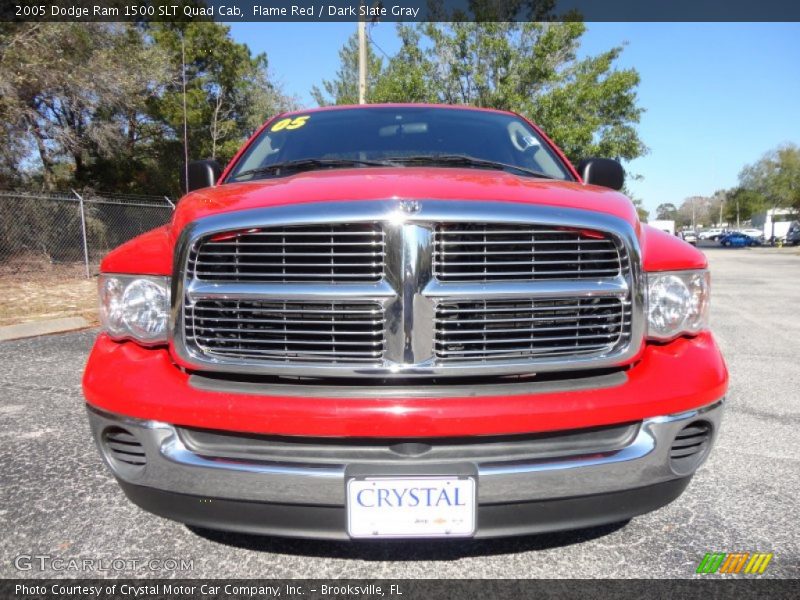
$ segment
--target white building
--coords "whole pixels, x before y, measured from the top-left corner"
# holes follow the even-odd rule
[[[768,240],[772,238],[779,239],[785,238],[790,228],[792,223],[798,219],[797,211],[793,209],[781,208],[774,208],[763,212],[754,214],[751,220],[753,227],[759,228],[763,230],[764,238]]]

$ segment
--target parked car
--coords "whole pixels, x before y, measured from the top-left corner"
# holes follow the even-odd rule
[[[189,193],[179,201],[171,223],[125,243],[104,258],[99,279],[102,328],[87,363],[83,383],[93,435],[104,460],[130,500],[149,511],[196,526],[273,535],[340,539],[502,536],[584,527],[625,520],[668,504],[682,493],[716,440],[728,380],[724,361],[708,327],[709,279],[704,254],[660,230],[640,224],[633,203],[621,193],[624,172],[616,161],[592,157],[574,167],[539,129],[523,117],[505,111],[426,105],[371,105],[283,113],[263,125],[222,173],[212,160],[189,165]]]
[[[787,245],[797,246],[796,245],[800,244],[800,228],[793,228],[788,231],[785,241]]]
[[[698,233],[698,240],[705,240],[716,241],[727,232],[723,229],[708,229]]]
[[[698,238],[696,232],[692,231],[685,231],[681,233],[682,239],[687,242],[693,245],[697,245]]]
[[[738,231],[743,233],[754,239],[761,241],[765,238],[762,230],[754,228],[745,228]]]
[[[757,245],[761,245],[761,241],[742,232],[731,232],[719,238],[720,245],[727,247],[743,247]]]

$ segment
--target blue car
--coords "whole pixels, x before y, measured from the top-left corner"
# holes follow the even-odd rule
[[[741,232],[734,232],[723,235],[719,238],[719,242],[722,246],[729,247],[743,247],[756,245],[760,245],[760,241]]]

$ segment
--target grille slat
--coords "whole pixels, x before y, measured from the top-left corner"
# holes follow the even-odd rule
[[[311,361],[323,358],[327,362],[351,362],[351,359],[364,359],[369,358],[370,363],[381,356],[383,352],[354,352],[332,351],[320,351],[307,352],[295,351],[292,356],[297,361],[285,361],[287,355],[267,350],[255,349],[249,349],[246,351],[239,351],[235,349],[225,349],[218,352],[220,356],[229,356],[246,359],[258,359],[291,362],[302,362]],[[331,360],[331,358],[338,359],[340,360]],[[340,359],[348,359],[343,361]]]
[[[508,333],[545,332],[570,330],[597,329],[598,325],[575,325],[567,327],[552,327],[518,328],[491,329],[491,333],[495,334]],[[447,333],[451,335],[460,335],[476,333],[486,334],[486,329],[458,329]],[[627,324],[625,320],[622,324]]]
[[[460,271],[448,271],[444,276],[446,280],[451,281],[455,279],[473,281],[477,279],[481,282],[487,282],[491,280],[498,281],[505,280],[511,278],[523,278],[527,280],[538,279],[562,277],[569,278],[585,278],[589,276],[602,275],[606,277],[614,276],[618,271],[615,269],[586,269],[579,271],[571,270],[566,270],[542,272],[533,272],[532,270],[516,271],[508,271],[498,270],[491,274],[484,272]],[[489,267],[481,263],[486,271]]]
[[[594,352],[598,350],[606,348],[607,344],[588,344],[579,348],[573,345],[555,346],[544,348],[535,348],[522,355],[517,351],[512,349],[480,350],[458,351],[454,352],[444,351],[437,351],[437,355],[445,358],[453,356],[459,358],[468,357],[472,360],[479,360],[483,358],[499,359],[514,358],[524,359],[543,355],[552,356],[571,355],[573,354],[578,355],[588,352]]]
[[[201,315],[197,317],[204,320],[217,322],[228,321],[244,324],[256,324],[258,323],[292,325],[296,324],[309,325],[317,325],[330,324],[329,320],[300,319],[302,320],[276,318],[277,319],[259,319],[235,317],[208,317]],[[348,320],[349,325],[376,325],[381,323],[381,320]],[[241,330],[240,326],[235,331]]]
[[[601,320],[605,321],[609,318],[605,315],[576,315],[572,316],[536,317],[529,317],[525,316],[508,318],[485,318],[463,319],[458,320],[459,327],[464,324],[497,323],[509,323],[553,321],[555,322],[562,321],[574,320],[578,321],[583,320]],[[438,324],[445,324],[453,322],[446,319],[438,318],[434,321]],[[520,312],[517,308],[512,312]],[[452,314],[458,311],[451,311]],[[498,312],[504,312],[499,309]],[[541,331],[538,327],[536,330]]]
[[[492,339],[486,337],[486,331],[483,337],[477,338],[460,338],[454,341],[460,344],[491,344],[500,345],[512,343],[527,343],[533,341],[537,343],[553,341],[560,341],[575,340],[576,335],[562,336],[542,336],[518,338],[512,338],[504,337],[501,339]],[[605,339],[618,337],[617,333],[611,334],[581,334],[581,338],[585,340],[590,339]],[[455,342],[451,340],[446,342],[438,341],[435,343],[445,345],[450,345]]]
[[[536,255],[565,255],[571,252],[578,252],[578,250],[570,250],[563,249],[559,250],[537,250]],[[579,253],[588,255],[593,254],[616,254],[616,250],[602,249],[581,249]],[[475,255],[473,250],[464,250],[462,251],[449,249],[445,252],[450,256],[464,255],[471,257]],[[518,255],[520,252],[513,250],[493,250],[491,255]]]
[[[383,328],[383,309],[379,303],[338,302],[298,302],[231,300],[201,300],[186,307],[187,337],[206,355],[291,363],[315,362],[342,363],[375,363],[382,355],[385,342]],[[364,314],[380,316],[375,319],[364,319]]]
[[[569,298],[516,301],[503,300],[456,302],[438,305],[435,323],[435,354],[442,361],[489,361],[503,359],[541,358],[545,356],[559,356],[566,353],[581,355],[607,352],[628,339],[630,320],[630,305],[618,298],[578,299]]]
[[[246,278],[251,281],[264,280],[277,281],[283,283],[313,280],[322,282],[322,280],[335,280],[348,279],[361,281],[365,281],[363,274],[325,273],[237,273],[237,279]],[[229,275],[223,275],[219,272],[211,271],[196,271],[195,274],[199,279],[219,281],[234,281]],[[239,267],[247,267],[250,265],[240,264]],[[278,263],[276,267],[286,269]]]
[[[363,336],[365,331],[344,330],[338,329],[334,332],[333,330],[323,330],[303,330],[303,333],[307,335],[327,335],[334,333],[337,335],[344,335]],[[215,327],[214,332],[231,333],[263,334],[265,330],[244,327],[238,328],[233,328]],[[243,324],[249,324],[253,321],[242,321]],[[199,338],[203,338],[203,336],[198,336]]]
[[[331,263],[305,263],[299,262],[295,263],[285,262],[248,262],[246,266],[270,266],[293,267],[304,267],[308,268],[319,267],[329,267]],[[230,262],[214,262],[206,261],[202,262],[196,261],[194,265],[211,266],[230,266]],[[337,263],[338,267],[376,266],[376,263],[371,264],[359,263]]]
[[[289,226],[263,229],[259,228],[220,233],[204,237],[196,243],[189,256],[188,269],[190,276],[202,281],[237,281],[283,283],[365,282],[372,283],[379,281],[384,275],[384,236],[382,228],[375,223]]]
[[[459,267],[462,266],[482,266],[487,268],[501,266],[531,265],[529,261],[521,260],[523,261],[448,261],[434,264],[450,267],[451,266]],[[569,259],[555,261],[536,261],[536,266],[555,265],[565,266],[587,262],[580,259],[575,260]],[[594,259],[587,264],[595,265],[605,263],[613,263],[618,266],[618,259]],[[571,268],[567,273],[574,272]]]
[[[336,315],[340,312],[335,309],[322,309],[303,304],[296,308],[290,305],[281,309],[280,315],[291,314],[314,315]],[[349,309],[348,313],[352,315],[377,315],[383,311],[379,308],[373,308],[366,304],[364,308],[354,305]],[[248,309],[253,313],[272,314],[276,313],[274,308],[253,306]],[[196,305],[194,309],[197,311],[207,311],[216,312],[218,308],[201,305]],[[303,322],[307,321],[304,318]]]
[[[479,240],[475,241],[463,240],[439,240],[438,243],[444,245],[462,245],[466,246],[475,245],[485,245],[489,246],[498,245],[523,244],[527,244],[531,242],[530,238],[519,238],[521,239],[503,240]],[[572,244],[576,245],[579,243],[582,245],[586,244],[590,245],[595,244],[607,244],[606,240],[585,239],[580,241],[576,240],[537,240],[535,244],[550,245],[559,244],[564,245],[568,245]]]
[[[274,248],[279,249],[283,247],[296,246],[305,248],[309,248],[309,242],[240,242],[236,244],[239,247],[245,247]],[[374,252],[376,246],[382,246],[382,242],[348,242],[350,243],[336,242],[335,246],[363,246],[372,247],[373,251],[372,254],[382,254],[382,252]],[[232,246],[227,242],[214,242],[206,241],[202,246],[229,248]],[[330,256],[330,251],[326,252],[298,252],[297,254],[313,256]],[[236,252],[226,252],[215,250],[214,255],[236,255]],[[352,256],[359,256],[370,253],[362,252],[352,252],[349,248]],[[314,242],[314,246],[323,246],[318,242]],[[345,253],[337,253],[337,256],[349,255]]]
[[[482,235],[485,233],[495,235],[518,235],[534,228],[536,235],[563,235],[566,229],[547,229],[546,227],[534,225],[512,226],[502,226],[487,224],[477,226],[481,228],[477,230],[475,224],[470,224],[470,227],[466,227],[459,229],[455,226],[448,226],[445,230],[443,227],[441,235],[446,236],[452,236],[475,235],[477,231]]]
[[[624,270],[624,259],[613,238],[606,234],[594,231],[570,228],[555,229],[540,225],[468,224],[440,224],[435,228],[434,239],[433,268],[435,276],[442,282],[468,282],[531,281],[547,279],[563,279],[567,280],[619,276]]]
[[[233,330],[245,333],[253,333],[251,337],[206,336],[195,336],[195,339],[208,343],[242,343],[260,345],[278,344],[286,346],[296,345],[305,346],[328,346],[332,345],[332,341],[320,341],[305,339],[300,340],[284,339],[264,339],[256,336],[264,335],[264,332],[256,331],[244,332],[244,330]],[[335,346],[382,346],[382,342],[368,341],[343,341],[339,340],[335,342]],[[331,331],[328,335],[340,335],[339,332]]]
[[[373,232],[369,230],[359,231],[351,231],[352,225],[348,224],[345,225],[331,225],[329,229],[318,231],[314,230],[320,226],[294,226],[283,228],[279,231],[272,230],[262,231],[253,231],[249,230],[235,234],[238,235],[246,235],[254,237],[277,237],[310,236],[321,236],[326,238],[326,241],[333,237],[345,237],[356,236],[367,237]],[[218,240],[213,243],[223,243]]]
[[[511,302],[508,305],[498,304],[492,307],[492,313],[504,313],[506,312],[521,313],[553,312],[554,308],[550,305],[545,304],[526,306],[522,311],[517,303]],[[462,304],[455,306],[451,304],[441,304],[436,315],[446,315],[454,313],[461,314],[478,313],[482,314],[486,312],[486,307],[469,307]],[[557,306],[564,311],[571,308],[576,310],[580,308],[581,299],[572,299],[570,305],[566,299]],[[603,316],[596,315],[576,315],[582,318],[599,318]],[[534,321],[538,317],[529,317]],[[541,317],[547,319],[550,317]]]

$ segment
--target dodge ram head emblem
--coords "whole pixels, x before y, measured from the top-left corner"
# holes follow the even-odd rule
[[[401,211],[407,214],[413,214],[419,212],[421,206],[419,202],[414,200],[404,200],[399,202],[399,207]]]

